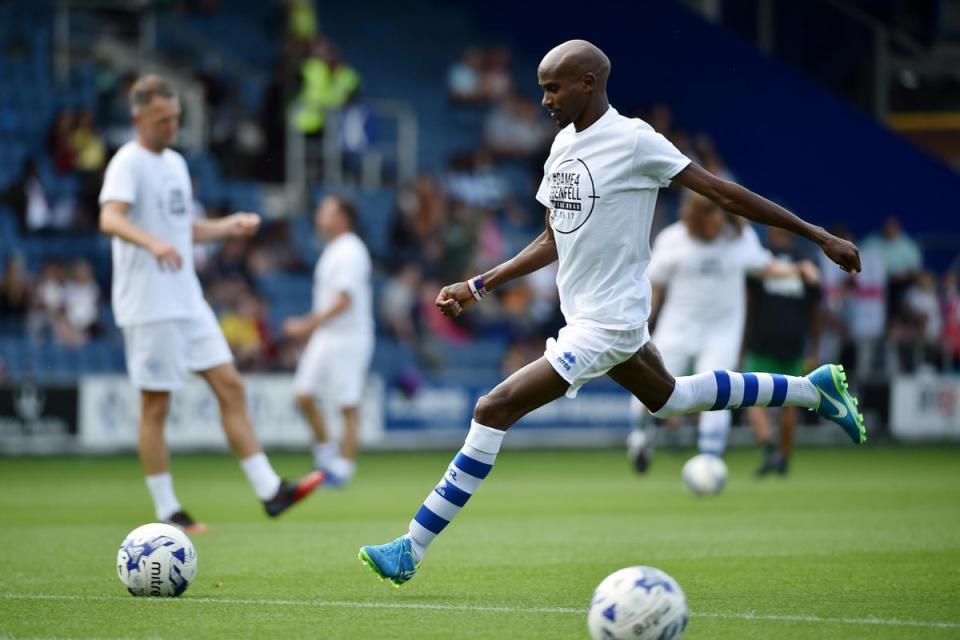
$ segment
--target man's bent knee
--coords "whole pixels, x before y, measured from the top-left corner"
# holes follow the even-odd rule
[[[304,410],[307,410],[315,407],[314,402],[312,395],[305,393],[299,393],[294,396],[294,399],[297,406]]]
[[[243,402],[245,391],[243,380],[234,368],[221,376],[215,385],[215,389],[221,402]]]
[[[475,407],[474,414],[474,420],[478,423],[485,426],[498,429],[505,429],[511,425],[515,420],[512,416],[514,412],[511,409],[506,394],[500,393],[495,391],[479,398]]]

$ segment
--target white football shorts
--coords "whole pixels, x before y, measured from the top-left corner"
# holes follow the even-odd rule
[[[326,332],[321,329],[312,334],[297,366],[293,384],[294,392],[299,395],[311,395],[338,409],[359,406],[362,396],[374,348],[374,336],[369,333],[336,333]]]
[[[561,329],[556,339],[550,337],[546,342],[544,356],[562,378],[569,382],[570,386],[565,395],[570,398],[576,397],[580,387],[590,380],[603,375],[635,354],[651,338],[646,324],[642,327],[630,330],[615,330],[576,325],[569,325]]]
[[[127,370],[133,386],[141,390],[158,391],[174,391],[183,385],[189,373],[203,371],[234,361],[216,317],[208,304],[204,303],[201,311],[196,317],[180,320],[168,320],[130,326],[122,328],[125,345]]]

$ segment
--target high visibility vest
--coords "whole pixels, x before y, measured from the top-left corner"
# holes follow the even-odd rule
[[[360,83],[359,74],[351,67],[342,64],[332,71],[326,61],[318,58],[310,58],[304,62],[301,71],[303,78],[303,86],[299,97],[300,108],[296,116],[296,125],[304,134],[316,133],[322,130],[325,120],[324,110],[338,108],[343,105]]]

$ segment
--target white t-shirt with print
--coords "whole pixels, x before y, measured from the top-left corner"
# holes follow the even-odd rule
[[[124,327],[161,321],[189,319],[201,313],[204,303],[202,292],[194,267],[192,249],[192,187],[186,163],[180,154],[168,148],[159,154],[147,149],[134,140],[119,149],[108,164],[99,198],[101,205],[111,200],[130,204],[128,217],[137,227],[175,247],[183,261],[179,270],[162,269],[149,251],[115,236],[112,240],[113,281],[112,286],[112,304],[117,326]]]
[[[561,308],[567,323],[617,330],[637,329],[646,323],[650,309],[650,285],[645,273],[650,257],[649,235],[659,188],[663,187],[691,161],[643,120],[623,117],[611,106],[602,117],[583,131],[577,132],[572,123],[557,134],[544,167],[544,176],[536,199],[550,209],[549,217],[559,256],[557,279]]]
[[[346,232],[333,239],[325,248],[316,265],[314,272],[313,313],[321,313],[332,307],[339,293],[345,292],[349,295],[350,303],[344,311],[320,326],[317,330],[355,334],[372,334],[374,326],[372,311],[371,271],[372,271],[370,255],[362,240],[354,233]]]
[[[773,260],[772,254],[761,245],[755,231],[747,224],[738,235],[733,228],[727,228],[716,238],[710,241],[699,240],[690,235],[685,224],[681,221],[666,227],[657,237],[653,245],[652,256],[647,274],[652,283],[667,287],[664,302],[657,321],[657,332],[666,331],[683,335],[694,335],[710,331],[714,328],[742,333],[746,309],[746,274],[761,271]]]

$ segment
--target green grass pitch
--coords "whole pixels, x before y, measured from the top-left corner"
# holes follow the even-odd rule
[[[753,479],[756,452],[734,452],[729,458],[730,482],[719,498],[695,498],[682,487],[679,476],[685,456],[660,453],[649,475],[637,478],[628,468],[622,451],[504,451],[492,473],[457,520],[437,539],[418,575],[400,590],[381,583],[355,559],[361,544],[383,542],[399,535],[454,453],[369,454],[361,459],[356,483],[343,491],[323,490],[276,522],[266,519],[232,458],[224,456],[184,456],[174,459],[175,484],[183,504],[212,527],[208,534],[194,537],[199,559],[198,579],[181,599],[137,599],[127,596],[113,568],[117,547],[127,532],[153,516],[137,461],[132,457],[0,459],[0,638],[498,638],[586,638],[585,609],[593,589],[606,574],[628,565],[649,564],[671,573],[685,590],[692,613],[687,639],[960,638],[960,450],[949,448],[865,447],[798,451],[790,478]],[[279,471],[293,477],[305,469],[307,455],[274,456]]]

